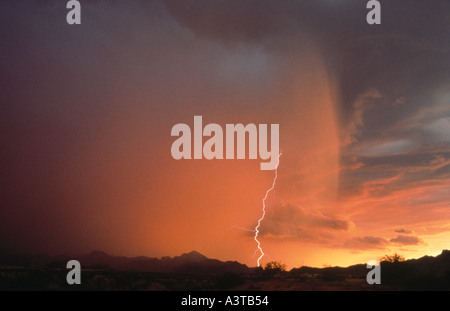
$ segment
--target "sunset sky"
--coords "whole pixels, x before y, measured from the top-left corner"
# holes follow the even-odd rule
[[[276,186],[267,198],[267,214],[260,227],[260,241],[265,254],[262,264],[275,259],[293,267],[303,265],[315,266],[360,264],[396,252],[408,258],[439,254],[450,245],[450,1],[437,0],[382,0],[381,26],[366,24],[366,2],[361,0],[225,0],[81,1],[81,25],[66,24],[66,1],[0,1],[0,248],[54,254],[81,254],[97,250],[120,256],[175,256],[195,250],[211,258],[238,261],[254,267],[258,256],[253,231],[262,213],[262,199],[274,180],[275,171],[260,171],[260,160],[174,160],[171,155],[171,128],[179,122],[193,126],[194,115],[202,115],[204,124],[279,124],[281,155]]]

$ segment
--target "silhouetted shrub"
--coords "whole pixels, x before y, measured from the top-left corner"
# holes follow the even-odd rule
[[[401,262],[405,261],[405,258],[403,256],[396,253],[392,254],[394,255],[386,255],[380,258],[379,261],[380,262],[388,262],[392,263]]]
[[[286,271],[287,268],[286,265],[276,261],[272,261],[267,263],[264,269],[265,271],[276,272],[282,272]]]

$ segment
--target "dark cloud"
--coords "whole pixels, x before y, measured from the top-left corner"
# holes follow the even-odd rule
[[[400,233],[407,234],[411,234],[412,232],[411,230],[405,229],[397,229],[399,230],[395,230],[395,232]]]
[[[390,239],[389,241],[392,243],[403,245],[415,245],[424,244],[424,243],[421,239],[416,236],[410,236],[400,235],[395,238]]]
[[[324,215],[317,211],[309,211],[299,206],[292,204],[287,204],[279,206],[273,206],[267,214],[261,229],[261,235],[266,237],[289,240],[294,240],[323,241],[331,237],[333,232],[346,231],[353,225],[349,221],[328,215]]]
[[[350,197],[367,193],[374,195],[376,197],[386,197],[395,193],[408,189],[415,189],[426,188],[432,186],[444,188],[450,176],[450,150],[447,151],[408,153],[392,155],[365,157],[358,157],[349,161],[345,166],[350,167],[354,166],[355,170],[346,170],[341,172],[340,193],[342,197]],[[437,201],[448,200],[449,196],[442,193],[434,197]]]
[[[186,1],[166,0],[165,3],[169,11],[180,24],[186,26],[196,33],[210,38],[227,42],[242,42],[259,43],[264,39],[277,33],[285,31],[289,27],[290,20],[286,6],[274,1],[207,1],[203,0],[195,1],[190,0]]]
[[[436,0],[426,2],[417,0],[382,1],[382,25],[370,26],[364,21],[367,11],[364,1],[344,1],[333,3],[329,1],[300,1],[296,0],[272,1],[245,0],[241,1],[165,0],[165,5],[172,16],[182,25],[202,37],[227,44],[257,45],[284,57],[304,44],[318,45],[328,69],[337,80],[340,95],[339,99],[343,148],[341,155],[341,161],[345,167],[360,167],[342,173],[340,185],[341,192],[357,193],[357,187],[381,174],[392,175],[393,170],[401,167],[407,172],[419,162],[428,161],[443,154],[449,154],[448,135],[450,112],[448,108],[449,96],[450,45],[449,2]],[[405,179],[435,179],[435,172],[410,173]]]
[[[374,249],[383,249],[387,247],[389,243],[386,239],[380,237],[370,236],[366,236],[362,237],[356,237],[351,239],[344,243],[343,247],[346,248],[363,250]]]
[[[384,1],[382,5],[382,24],[375,27],[367,25],[365,18],[367,11],[365,2],[355,0],[333,3],[327,1],[287,0],[281,1],[259,0],[227,1],[189,0],[184,1],[166,0],[165,3],[169,11],[179,23],[186,26],[195,33],[222,42],[237,42],[253,44],[262,44],[267,47],[293,45],[298,44],[305,36],[314,37],[316,44],[320,45],[335,73],[339,74],[339,83],[342,87],[342,104],[346,112],[351,112],[353,103],[361,93],[376,87],[384,97],[384,102],[402,102],[417,91],[429,90],[430,85],[435,86],[443,83],[442,79],[448,79],[447,70],[449,65],[448,16],[449,4],[444,1],[434,0],[425,2],[417,0]],[[395,114],[391,114],[388,118],[378,120],[381,126],[397,117],[397,113],[412,112],[403,106],[399,106]],[[429,79],[421,79],[426,75]],[[414,102],[415,107],[420,103]]]
[[[387,248],[392,245],[396,246],[401,245],[420,245],[425,243],[417,236],[405,235],[399,235],[395,238],[392,238],[388,240],[384,238],[380,237],[370,236],[359,237],[355,237],[349,240],[343,244],[343,247],[346,248],[363,250],[376,249],[383,249]],[[408,234],[409,230],[399,229],[395,232]]]

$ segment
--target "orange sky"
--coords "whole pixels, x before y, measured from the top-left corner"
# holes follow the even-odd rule
[[[448,51],[442,42],[448,42],[443,15],[448,3],[413,4],[398,18],[398,3],[387,4],[386,15],[378,29],[365,25],[364,10],[354,3],[328,4],[305,1],[287,1],[283,6],[268,2],[251,11],[240,3],[155,1],[144,4],[136,0],[107,6],[102,3],[84,3],[83,23],[78,28],[55,27],[60,18],[53,5],[0,4],[5,45],[0,62],[4,101],[0,113],[0,141],[4,148],[1,159],[2,216],[0,226],[0,246],[32,252],[78,254],[98,250],[122,256],[175,256],[195,250],[211,258],[256,265],[254,229],[262,213],[262,200],[276,172],[260,170],[260,160],[174,160],[171,155],[171,126],[183,122],[193,127],[194,115],[203,115],[203,124],[279,124],[281,157],[276,185],[267,200],[267,214],[260,227],[260,242],[265,253],[262,263],[277,259],[290,267],[357,264],[397,252],[408,258],[435,255],[449,248],[450,230],[450,140],[450,95],[448,75]],[[428,13],[432,14],[434,22],[429,24]],[[420,25],[420,33],[411,28]]]

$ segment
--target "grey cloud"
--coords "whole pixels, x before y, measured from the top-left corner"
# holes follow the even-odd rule
[[[364,155],[373,157],[391,155],[400,154],[408,151],[412,149],[415,145],[413,141],[405,139],[400,139],[402,140],[398,140],[381,143],[370,146],[361,150],[360,154],[364,156]]]
[[[369,183],[373,183],[378,181],[381,186],[377,191],[376,196],[387,196],[399,190],[417,188],[428,185],[444,185],[450,176],[450,153],[443,150],[437,149],[436,152],[424,152],[372,157],[358,157],[355,163],[360,163],[356,170],[346,170],[341,172],[340,189],[340,196],[347,197],[361,194]],[[442,200],[445,196],[440,196],[439,198],[435,197],[436,200]]]
[[[440,142],[438,141],[440,141],[448,143],[450,142],[450,117],[446,117],[448,118],[441,118],[436,120],[430,124],[429,124],[423,127],[425,132],[430,134],[433,140]]]
[[[400,233],[407,234],[411,234],[412,232],[411,230],[405,229],[402,228],[402,229],[395,230],[395,232]]]
[[[340,89],[340,103],[342,122],[351,124],[354,112],[358,110],[355,104],[364,93],[376,88],[384,97],[371,112],[371,116],[364,124],[361,139],[369,139],[377,136],[381,130],[390,127],[396,122],[412,115],[423,106],[430,106],[430,100],[442,86],[448,85],[449,79],[450,50],[448,20],[449,3],[445,1],[431,0],[426,2],[414,0],[385,1],[382,6],[383,23],[376,27],[369,26],[365,21],[367,10],[364,2],[356,0],[334,2],[330,1],[286,0],[279,1],[263,0],[221,1],[193,0],[180,1],[174,0],[164,0],[166,8],[178,23],[200,36],[227,44],[233,43],[258,45],[284,55],[297,51],[294,47],[309,44],[318,45],[328,68],[337,78],[337,84]]]
[[[416,236],[398,235],[397,237],[388,240],[384,238],[380,237],[373,236],[355,237],[345,242],[343,245],[344,248],[364,250],[375,249],[384,249],[392,245],[419,245],[424,243],[421,239]],[[404,229],[400,229],[395,232],[402,233],[412,232]]]
[[[424,244],[424,243],[421,239],[416,236],[410,236],[400,235],[395,238],[390,239],[389,241],[392,243],[394,243],[404,245],[415,245]]]
[[[292,204],[288,204],[286,205],[274,207],[267,215],[261,228],[261,234],[264,236],[280,239],[297,240],[321,240],[330,238],[333,232],[346,231],[350,228],[352,222],[332,216],[324,215],[318,211],[313,212]]]
[[[386,239],[380,237],[370,236],[365,236],[363,237],[355,237],[351,239],[344,243],[343,247],[345,248],[356,249],[364,250],[371,249],[381,249],[386,248],[389,243]]]

